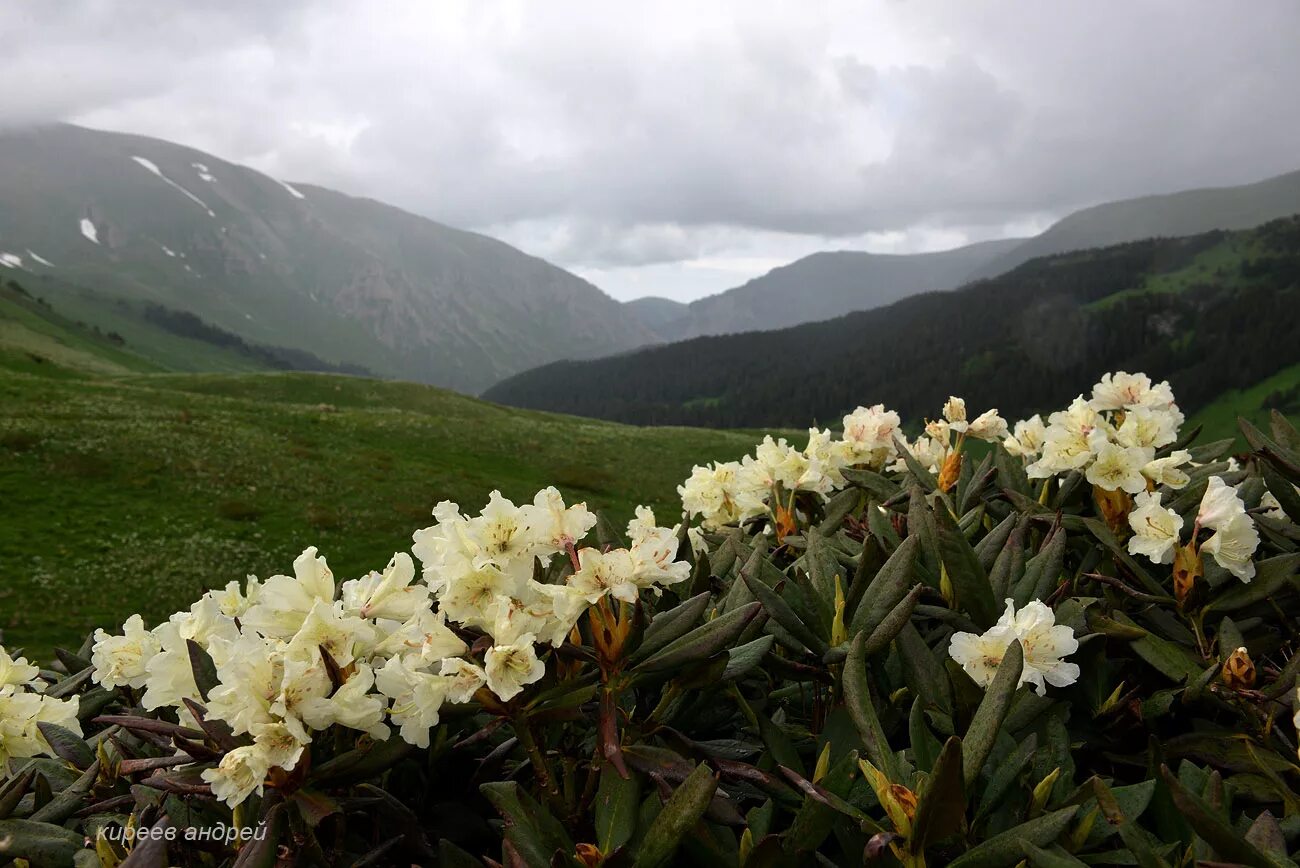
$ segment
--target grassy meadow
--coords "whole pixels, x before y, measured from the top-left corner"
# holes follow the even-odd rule
[[[204,589],[252,574],[289,572],[293,557],[307,545],[318,545],[340,578],[382,568],[393,551],[409,547],[411,531],[430,523],[433,504],[447,498],[477,511],[494,487],[518,502],[552,482],[570,497],[626,521],[635,503],[653,504],[667,521],[680,509],[674,488],[700,459],[738,457],[753,447],[754,433],[634,427],[509,409],[424,386],[313,374],[42,376],[0,369],[0,624],[5,644],[45,655],[55,644],[78,644],[87,630],[116,624],[136,610],[152,621],[183,607]]]

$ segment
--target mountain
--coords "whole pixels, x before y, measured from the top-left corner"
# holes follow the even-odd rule
[[[625,302],[624,307],[644,326],[657,334],[661,333],[665,328],[685,315],[689,309],[688,304],[670,299],[659,297],[648,296]]]
[[[82,288],[48,300],[89,321],[108,303],[126,302],[135,316],[149,303],[192,315],[251,344],[305,352],[335,365],[475,392],[515,372],[556,359],[606,355],[653,341],[655,336],[620,304],[583,279],[489,237],[458,230],[380,203],[305,184],[288,184],[199,151],[151,138],[57,125],[0,132],[0,264],[12,272],[54,278],[54,286]]]
[[[1188,236],[1216,229],[1245,230],[1300,211],[1300,171],[1243,186],[1199,189],[1112,202],[1073,212],[1033,238],[990,241],[939,253],[888,255],[844,251],[817,253],[776,269],[741,286],[691,303],[675,320],[650,323],[664,340],[673,341],[704,335],[775,329],[880,307],[921,292],[951,289],[973,280],[999,275],[1035,257],[1156,237]]]
[[[1024,241],[1013,249],[972,271],[970,279],[995,276],[1038,256],[1110,245],[1146,238],[1188,236],[1217,229],[1232,230],[1249,229],[1269,221],[1300,212],[1300,170],[1243,186],[1198,189],[1111,202],[1077,211],[1060,220],[1039,235]]]
[[[1021,239],[985,242],[943,252],[901,255],[845,251],[815,253],[773,270],[738,287],[690,303],[676,320],[661,324],[657,329],[665,340],[677,340],[704,335],[773,329],[836,317],[854,311],[879,307],[920,292],[951,288],[962,282],[973,270],[1017,247]]]
[[[912,421],[935,415],[949,394],[962,395],[974,411],[995,407],[1011,418],[1061,406],[1110,369],[1141,370],[1170,381],[1187,411],[1207,405],[1229,389],[1246,389],[1300,363],[1300,216],[1241,232],[1215,231],[1191,237],[1155,239],[1034,259],[1003,275],[955,291],[920,294],[886,307],[781,330],[700,338],[593,361],[556,363],[512,377],[489,390],[484,397],[509,404],[643,424],[758,426],[833,425],[852,406],[882,402]],[[1275,405],[1285,412],[1300,411],[1300,375],[1279,389]]]

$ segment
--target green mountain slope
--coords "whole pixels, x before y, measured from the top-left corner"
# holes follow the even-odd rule
[[[1204,188],[1106,203],[1070,214],[1041,233],[971,272],[970,279],[996,276],[1036,257],[1076,250],[1107,246],[1145,238],[1189,236],[1217,229],[1239,230],[1252,228],[1272,220],[1300,213],[1300,170],[1247,185],[1218,188]]]
[[[658,326],[658,332],[665,340],[679,340],[697,336],[773,329],[836,317],[851,312],[879,307],[921,292],[953,288],[974,269],[1016,247],[1019,239],[981,243],[938,253],[894,255],[847,251],[817,253],[771,271],[736,288],[692,302],[677,319]]]
[[[1004,275],[950,292],[919,295],[884,308],[782,330],[697,339],[594,361],[556,363],[509,379],[485,393],[493,401],[645,424],[760,425],[834,424],[848,408],[881,401],[912,420],[934,415],[950,392],[964,396],[972,408],[997,407],[1012,418],[1061,406],[1110,369],[1140,370],[1171,381],[1182,404],[1191,411],[1211,404],[1228,389],[1248,389],[1300,360],[1300,218],[1287,218],[1244,233],[1213,232],[1188,238],[1158,239],[1035,259]]]
[[[153,622],[190,601],[198,591],[245,575],[284,572],[305,545],[318,545],[341,578],[383,566],[394,551],[409,547],[411,530],[429,522],[434,503],[449,498],[477,511],[494,487],[518,501],[550,483],[625,522],[636,503],[652,503],[669,523],[680,510],[674,488],[701,459],[738,457],[753,446],[755,433],[645,428],[504,408],[427,386],[318,374],[246,374],[112,375],[82,364],[86,375],[50,374],[60,365],[46,362],[37,374],[20,372],[7,348],[0,352],[0,607],[0,642],[45,656],[58,643],[77,642],[92,626],[118,623],[136,610]]]
[[[332,363],[357,366],[382,374],[477,391],[505,375],[560,357],[592,357],[647,343],[653,335],[626,310],[586,281],[493,239],[447,227],[382,204],[307,185],[292,186],[189,148],[153,139],[58,125],[0,132],[0,261],[12,271],[57,277],[64,285],[85,287],[101,298],[155,303],[189,313],[255,344],[303,350]]]

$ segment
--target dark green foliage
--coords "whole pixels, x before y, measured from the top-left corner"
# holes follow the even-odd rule
[[[963,395],[973,408],[997,407],[1010,419],[1064,405],[1103,370],[1140,370],[1171,382],[1184,410],[1196,411],[1227,390],[1249,387],[1300,361],[1300,222],[1289,217],[1243,233],[1213,232],[1188,238],[1156,239],[1032,260],[1007,273],[951,292],[915,296],[883,308],[783,330],[701,338],[595,361],[559,362],[511,378],[489,389],[485,396],[506,403],[642,424],[729,426],[832,424],[858,404],[882,402],[909,420],[933,415],[949,394]]]

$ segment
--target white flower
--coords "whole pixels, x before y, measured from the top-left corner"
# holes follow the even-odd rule
[[[482,668],[466,660],[459,658],[450,658],[442,661],[439,674],[448,678],[447,701],[454,703],[465,703],[470,701],[477,690],[486,685],[486,674]]]
[[[431,665],[446,657],[454,657],[466,652],[468,647],[446,624],[446,611],[435,612],[425,608],[403,624],[387,621],[380,621],[382,640],[371,650],[374,656],[384,658],[403,656],[415,656],[418,665]]]
[[[217,767],[203,771],[201,777],[211,785],[214,795],[232,808],[243,802],[254,792],[262,795],[266,776],[270,766],[262,748],[256,745],[237,747],[225,755]]]
[[[135,688],[144,686],[148,678],[147,663],[160,649],[158,638],[145,628],[141,616],[137,614],[132,616],[123,624],[123,635],[118,636],[110,635],[100,628],[95,631],[92,650],[93,680],[100,685],[107,687],[129,686]]]
[[[990,409],[971,422],[967,430],[968,436],[993,443],[1006,437],[1008,433],[1008,424],[998,413],[997,409]]]
[[[1225,522],[1219,523],[1215,534],[1201,546],[1201,551],[1212,555],[1217,563],[1245,583],[1249,583],[1255,574],[1255,566],[1251,560],[1259,544],[1260,537],[1252,519],[1244,511],[1233,515]]]
[[[39,667],[29,664],[25,657],[12,658],[1,644],[0,646],[0,692],[7,687],[21,687],[34,686],[35,682],[39,675]]]
[[[1032,601],[1019,611],[1015,610],[1013,600],[1007,598],[1005,611],[997,623],[982,635],[960,632],[954,634],[950,642],[949,653],[979,685],[987,687],[991,683],[1006,650],[1014,640],[1020,640],[1024,654],[1024,663],[1019,684],[1029,684],[1041,695],[1045,694],[1047,684],[1059,687],[1067,686],[1079,679],[1079,666],[1061,660],[1078,649],[1078,642],[1068,625],[1056,625],[1052,610],[1039,601]]]
[[[1166,457],[1152,460],[1143,467],[1142,472],[1150,481],[1158,485],[1164,485],[1171,489],[1181,489],[1189,483],[1189,476],[1179,468],[1190,462],[1190,453],[1186,450],[1176,450]]]
[[[805,472],[805,479],[800,481],[802,487],[813,489],[825,494],[843,487],[847,483],[842,474],[842,470],[854,463],[854,452],[851,446],[843,440],[834,439],[831,431],[809,428],[809,443],[803,450],[809,464],[809,470]],[[808,484],[815,481],[815,485]]]
[[[49,746],[37,725],[43,722],[57,724],[81,736],[82,731],[77,715],[79,704],[78,696],[63,700],[16,688],[11,685],[0,689],[0,769],[5,768],[9,758],[25,758],[50,754]]]
[[[439,596],[440,609],[453,621],[471,626],[485,627],[491,619],[490,608],[499,595],[512,596],[516,584],[495,566],[487,566],[459,576],[448,581],[446,588]]]
[[[330,695],[333,685],[323,661],[317,655],[311,658],[299,657],[285,657],[282,664],[279,691],[270,707],[271,714],[281,720],[301,741],[306,742],[310,739],[303,717],[304,709],[310,707],[313,700],[324,698]]]
[[[322,648],[339,667],[346,667],[356,659],[358,653],[372,646],[375,638],[375,628],[367,621],[352,615],[345,614],[342,602],[329,603],[318,599],[286,647],[286,655],[295,659],[316,660]]]
[[[542,584],[533,582],[529,584],[528,607],[532,612],[545,615],[544,622],[537,630],[537,641],[553,645],[563,644],[579,618],[589,605],[586,593],[582,590],[566,584]]]
[[[1054,422],[1046,429],[1040,458],[1025,469],[1029,478],[1045,478],[1083,468],[1094,459],[1094,447],[1099,448],[1104,439],[1104,434],[1093,427]]]
[[[1271,519],[1279,521],[1289,521],[1289,516],[1282,507],[1279,500],[1273,492],[1269,491],[1265,491],[1261,498],[1259,505],[1263,515]],[[1300,486],[1292,486],[1296,493],[1300,495]]]
[[[1145,407],[1135,407],[1125,412],[1124,420],[1115,433],[1116,440],[1123,445],[1131,447],[1145,447],[1160,448],[1176,441],[1182,417],[1164,409]]]
[[[520,510],[532,539],[556,551],[563,551],[567,546],[583,539],[597,521],[596,516],[587,509],[585,502],[566,507],[560,492],[553,487],[547,487],[536,494],[532,505],[521,506]]]
[[[218,641],[213,643],[210,653],[216,666],[219,684],[210,691],[207,708],[210,715],[226,722],[236,735],[251,732],[253,725],[272,722],[271,705],[279,693],[280,683],[278,672],[282,657],[268,641],[254,633],[246,632],[231,642]]]
[[[1003,444],[1009,454],[1019,457],[1036,458],[1043,448],[1046,428],[1040,416],[1036,414],[1028,419],[1016,422],[1013,434],[1005,439]]]
[[[643,527],[633,539],[629,554],[632,563],[633,579],[641,588],[657,585],[669,586],[689,578],[691,568],[689,563],[675,560],[679,544],[678,536],[679,528]]]
[[[428,607],[430,590],[426,584],[413,584],[415,575],[413,560],[405,553],[396,553],[382,574],[374,572],[363,578],[345,582],[342,587],[341,598],[347,611],[360,617],[404,621],[414,616],[420,610]]]
[[[381,693],[393,700],[390,714],[392,722],[399,727],[400,736],[415,747],[426,748],[430,744],[429,730],[439,722],[439,712],[453,680],[447,677],[430,673],[413,667],[407,658],[392,658],[376,674],[376,683]]]
[[[525,513],[511,501],[503,497],[499,491],[493,490],[489,496],[489,501],[479,516],[469,521],[468,535],[478,546],[478,552],[474,560],[474,567],[480,568],[492,565],[504,570],[515,560],[530,556],[536,548],[537,538],[530,533]]]
[[[542,678],[545,672],[545,664],[537,658],[532,636],[525,635],[511,645],[496,645],[488,649],[485,655],[485,677],[488,688],[503,701],[508,701],[522,691],[524,687]]]
[[[751,492],[741,492],[740,478],[742,469],[739,462],[719,462],[705,466],[695,466],[690,476],[677,490],[682,502],[684,511],[690,516],[700,516],[702,527],[712,529],[743,520],[751,515],[761,514],[763,510],[763,493],[755,497]]]
[[[1158,564],[1172,563],[1174,548],[1179,544],[1179,534],[1185,520],[1177,513],[1161,506],[1161,497],[1159,493],[1142,492],[1137,494],[1134,501],[1135,507],[1127,517],[1134,534],[1128,541],[1128,551],[1132,554],[1141,554]]]
[[[607,594],[629,603],[635,602],[640,591],[636,579],[636,567],[628,550],[617,549],[606,552],[593,548],[584,548],[579,553],[580,568],[568,578],[568,585],[584,593],[588,602],[594,604]]]
[[[983,634],[978,635],[966,632],[955,632],[950,640],[949,651],[950,657],[961,666],[976,683],[986,688],[992,681],[1008,647],[1016,637],[1011,626],[998,624],[991,628]]]
[[[294,577],[279,575],[270,578],[261,587],[256,604],[252,605],[240,620],[244,627],[253,629],[267,637],[288,639],[297,633],[303,622],[317,602],[333,603],[335,591],[333,574],[323,557],[318,557],[316,547],[308,547],[294,562]]]
[[[957,433],[964,433],[968,428],[966,407],[964,399],[952,395],[943,406],[942,412],[944,420],[948,423],[951,430]]]
[[[255,742],[268,766],[280,768],[289,771],[296,766],[305,746],[291,730],[279,721],[255,725],[252,730]]]
[[[1141,404],[1147,399],[1152,390],[1151,378],[1142,373],[1130,374],[1123,371],[1105,374],[1094,387],[1090,404],[1095,410],[1120,410]]]
[[[895,435],[901,424],[899,416],[895,411],[886,411],[881,403],[870,407],[859,407],[843,418],[843,442],[850,452],[850,464],[863,464],[878,469],[889,463],[896,455]]]
[[[223,589],[210,591],[205,594],[205,598],[211,598],[217,605],[221,613],[230,618],[241,618],[250,606],[254,604],[260,591],[260,583],[256,576],[249,575],[246,581],[247,589],[242,588],[239,582],[233,580],[227,583]]]
[[[1196,521],[1199,527],[1219,530],[1240,515],[1245,514],[1245,507],[1235,488],[1227,485],[1222,478],[1217,476],[1208,478],[1206,489],[1199,507]]]
[[[300,709],[302,721],[313,730],[323,730],[334,724],[368,733],[375,740],[386,740],[390,732],[383,722],[387,704],[381,698],[370,692],[376,681],[373,669],[365,663],[357,663],[351,675],[329,697],[313,697],[302,703]]]
[[[1094,459],[1086,473],[1087,482],[1109,491],[1122,490],[1134,495],[1145,490],[1147,482],[1142,470],[1152,459],[1154,450],[1148,447],[1126,447],[1110,442],[1100,443],[1094,454]]]

